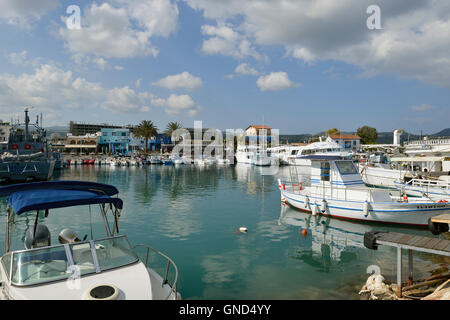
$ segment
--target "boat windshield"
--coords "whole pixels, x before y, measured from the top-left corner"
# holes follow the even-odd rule
[[[127,265],[137,261],[138,257],[133,250],[125,235],[111,238],[77,243],[69,245],[61,245],[36,249],[27,250],[12,252],[13,259],[11,280],[14,285],[24,286],[33,285],[65,279],[79,275],[80,276],[103,271]]]
[[[349,161],[337,161],[335,162],[341,174],[357,174],[358,172],[358,171],[354,165],[353,162]]]

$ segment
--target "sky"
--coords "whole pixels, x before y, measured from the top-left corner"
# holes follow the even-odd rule
[[[281,134],[315,133],[332,128],[353,132],[363,125],[375,127],[379,132],[403,129],[411,133],[435,133],[450,126],[450,2],[446,0],[245,0],[112,0],[108,1],[0,0],[0,119],[7,121],[23,116],[24,107],[31,107],[31,117],[43,112],[44,126],[67,125],[71,121],[125,125],[151,119],[161,131],[169,121],[178,121],[185,127],[193,127],[195,120],[202,121],[203,128],[244,129],[253,124],[264,124],[280,130]]]

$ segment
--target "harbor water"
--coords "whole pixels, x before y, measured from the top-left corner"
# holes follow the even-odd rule
[[[178,289],[184,299],[359,299],[358,292],[369,275],[366,271],[378,269],[388,281],[395,281],[396,269],[396,251],[390,248],[381,247],[376,251],[366,249],[363,244],[363,232],[375,230],[385,230],[431,236],[430,231],[379,225],[370,225],[309,215],[281,204],[277,181],[278,177],[289,175],[288,167],[282,167],[273,175],[265,175],[265,169],[243,164],[226,167],[214,166],[206,167],[149,165],[145,167],[73,166],[55,174],[54,180],[84,180],[111,184],[119,188],[119,197],[125,201],[120,220],[120,233],[126,234],[132,244],[144,243],[162,251],[174,260],[179,270]],[[103,226],[98,208],[93,206],[52,210],[45,222],[52,233],[52,244],[57,243],[58,232],[65,228],[73,228],[81,237],[91,233],[91,221],[95,236],[102,237]],[[438,257],[426,254],[414,254],[415,277],[425,276],[441,262]],[[15,232],[17,240],[12,247],[22,248],[26,229],[34,223],[34,212],[20,218],[27,223],[18,223]],[[1,224],[5,223],[6,199],[1,199]],[[0,236],[2,248],[4,240],[4,228],[0,228]],[[249,232],[243,233],[238,231],[239,227],[246,227]],[[404,276],[408,276],[406,262]]]

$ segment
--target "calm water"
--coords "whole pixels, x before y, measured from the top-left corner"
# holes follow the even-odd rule
[[[378,265],[383,275],[389,280],[395,280],[396,253],[393,249],[381,247],[378,251],[364,249],[362,235],[368,230],[388,230],[432,236],[428,231],[351,223],[323,217],[314,217],[282,205],[276,181],[279,176],[288,175],[288,168],[283,168],[274,176],[262,175],[266,169],[239,164],[233,167],[222,167],[199,168],[192,166],[150,166],[143,168],[125,168],[82,166],[62,170],[56,179],[67,180],[89,180],[115,185],[119,190],[125,205],[120,219],[120,232],[128,235],[131,244],[144,243],[162,251],[174,260],[180,272],[179,289],[184,299],[358,299],[358,292],[367,278],[366,270],[369,265]],[[90,220],[93,224],[94,235],[102,236],[102,225],[97,206],[92,208],[91,215],[88,206],[53,210],[45,221],[52,233],[52,243],[56,243],[59,231],[67,227],[74,229],[80,236],[90,233]],[[438,258],[422,254],[415,254],[415,277],[423,276],[440,262]],[[22,247],[26,227],[33,224],[34,214],[22,218],[16,229],[16,248]],[[1,226],[5,224],[5,200],[1,201]],[[244,234],[234,232],[241,226],[248,227],[248,233]],[[0,228],[1,245],[3,249],[4,228]],[[301,235],[306,228],[307,236]]]

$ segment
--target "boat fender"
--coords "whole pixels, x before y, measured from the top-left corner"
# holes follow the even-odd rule
[[[325,213],[324,212],[327,210],[327,202],[324,198],[322,201],[321,212]]]
[[[380,233],[387,233],[387,231],[375,231],[371,232],[367,232],[364,234],[363,241],[365,247],[369,249],[376,250],[377,250],[378,246],[376,243],[377,235]]]
[[[363,209],[364,217],[367,217],[369,213],[370,209],[370,205],[368,201],[367,200],[364,202]]]
[[[318,209],[317,204],[314,204],[311,211],[313,216],[316,216],[317,214]]]
[[[405,194],[404,193],[403,200],[406,204],[408,201],[408,196]]]
[[[305,198],[305,208],[308,208],[310,206],[309,202],[309,198],[307,195]]]

